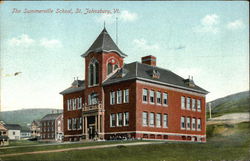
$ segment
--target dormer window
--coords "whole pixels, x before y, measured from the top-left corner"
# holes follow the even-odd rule
[[[111,63],[108,63],[108,75],[113,72],[113,67]]]
[[[97,60],[96,59],[92,59],[89,65],[89,86],[97,85],[99,82],[99,64]]]
[[[153,69],[149,71],[148,72],[151,77],[155,79],[159,79],[160,77],[160,72],[158,71],[159,70]]]
[[[119,67],[116,61],[114,60],[116,59],[111,59],[108,61],[107,68],[107,75],[109,75],[118,69]]]

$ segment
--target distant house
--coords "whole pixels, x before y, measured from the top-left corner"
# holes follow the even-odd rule
[[[40,122],[41,128],[41,139],[44,140],[49,140],[62,141],[63,137],[63,114],[61,113],[58,113],[54,114],[48,114],[42,118]]]
[[[20,140],[21,130],[21,126],[17,124],[4,124],[4,125],[7,130],[7,134],[10,140]]]
[[[8,130],[4,127],[4,123],[2,122],[0,122],[0,146],[8,145],[9,143],[9,139],[7,133]]]
[[[40,139],[40,120],[33,120],[33,122],[32,122],[30,127],[31,135],[32,138],[36,138]]]
[[[23,127],[21,129],[21,139],[26,139],[31,137],[31,130],[30,129],[26,127],[27,128]]]

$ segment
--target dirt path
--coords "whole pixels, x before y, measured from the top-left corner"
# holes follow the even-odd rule
[[[248,112],[244,113],[238,113],[226,114],[222,116],[217,117],[210,119],[208,119],[207,124],[207,125],[214,124],[223,123],[234,124],[242,122],[246,122],[250,121],[250,113],[246,113]]]
[[[16,153],[8,154],[4,154],[0,155],[0,160],[1,158],[2,157],[6,157],[15,156],[31,154],[37,154],[50,153],[61,152],[77,150],[95,149],[106,148],[110,147],[125,146],[131,146],[140,145],[155,144],[159,144],[164,142],[140,142],[138,143],[133,143],[117,144],[102,145],[92,146],[80,147],[72,148],[60,149],[45,151],[40,151],[28,152]]]

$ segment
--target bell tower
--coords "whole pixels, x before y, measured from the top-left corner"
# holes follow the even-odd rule
[[[123,67],[124,59],[127,55],[122,52],[115,43],[107,31],[105,27],[104,28],[96,39],[90,47],[85,53],[81,55],[85,60],[85,88],[84,92],[85,100],[85,104],[83,108],[83,117],[84,127],[85,131],[83,131],[86,137],[91,139],[91,135],[92,133],[103,133],[104,127],[104,92],[102,87],[102,83],[109,77],[116,72],[119,68]],[[90,122],[96,125],[90,129]],[[89,131],[93,132],[90,134]]]

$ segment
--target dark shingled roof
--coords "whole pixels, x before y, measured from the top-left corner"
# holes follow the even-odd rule
[[[17,124],[4,124],[5,128],[9,130],[21,130],[21,126]]]
[[[72,84],[72,86],[68,88],[61,92],[60,91],[60,95],[61,93],[62,95],[76,92],[83,91],[85,88],[85,81],[83,80],[75,80]]]
[[[42,121],[52,120],[56,120],[57,117],[63,113],[57,113],[55,114],[48,114],[44,116],[41,120]]]
[[[147,81],[166,85],[179,88],[206,94],[209,92],[196,85],[194,86],[190,86],[186,83],[186,79],[185,79],[181,77],[169,70],[144,64],[138,62],[134,62],[129,64],[124,65],[123,69],[121,69],[114,74],[104,82],[103,86],[107,85],[121,82],[134,79],[143,80]],[[160,73],[160,77],[158,79],[152,77],[152,70],[155,70]]]
[[[96,53],[101,52],[110,52],[112,51],[117,53],[121,56],[124,57],[128,56],[122,52],[117,46],[112,39],[105,28],[103,30],[91,46],[85,53],[80,56],[84,57],[87,56],[89,53],[94,52]]]

